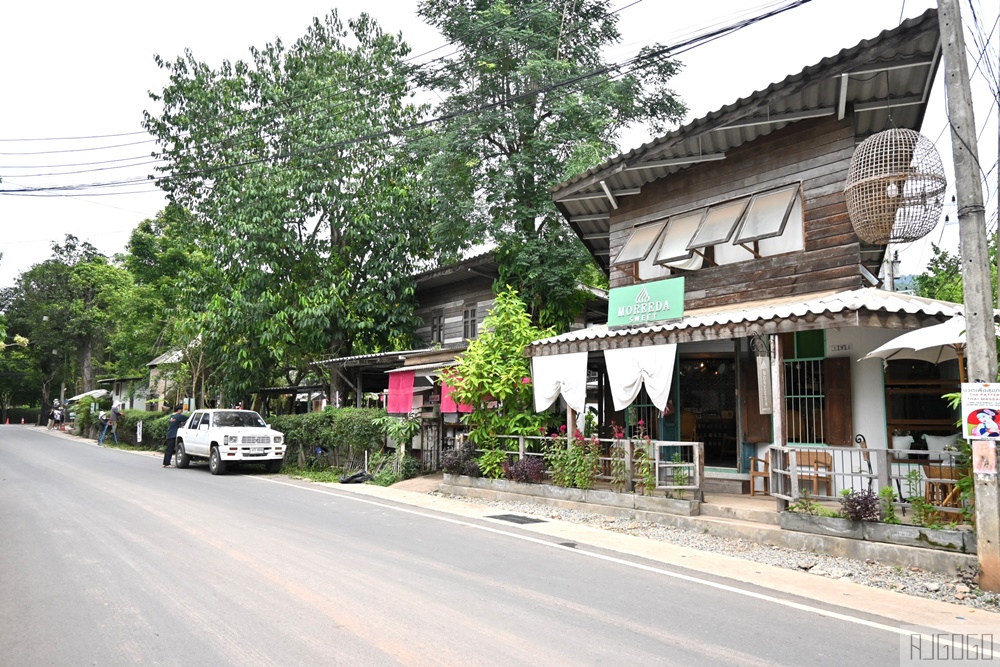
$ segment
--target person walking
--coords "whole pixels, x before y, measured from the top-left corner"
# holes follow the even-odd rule
[[[183,413],[184,406],[180,404],[174,405],[174,411],[169,418],[166,436],[166,447],[163,460],[163,468],[171,467],[171,460],[174,456],[178,429],[186,422],[189,416]]]
[[[108,416],[108,420],[103,429],[100,437],[98,440],[98,445],[103,445],[103,441],[109,429],[110,429],[116,445],[120,444],[117,437],[117,423],[122,415],[121,404],[115,404],[112,408]]]

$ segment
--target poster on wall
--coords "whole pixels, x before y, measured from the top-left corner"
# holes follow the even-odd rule
[[[974,440],[1000,440],[1000,384],[992,383],[962,383],[961,388],[961,400],[962,434],[965,439]]]

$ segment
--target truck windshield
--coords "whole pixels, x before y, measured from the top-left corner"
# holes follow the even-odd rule
[[[242,410],[216,412],[213,417],[213,426],[218,427],[264,427],[265,423],[261,417],[255,412]]]

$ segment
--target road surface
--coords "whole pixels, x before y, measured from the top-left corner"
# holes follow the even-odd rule
[[[708,574],[542,534],[507,520],[459,516],[257,471],[212,477],[205,466],[163,469],[158,455],[97,447],[94,443],[24,426],[0,426],[0,663],[19,667],[35,665],[279,665],[790,665],[899,664],[900,622],[725,578],[726,572]]]

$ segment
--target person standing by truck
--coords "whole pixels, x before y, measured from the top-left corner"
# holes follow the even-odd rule
[[[116,445],[119,444],[117,437],[117,424],[122,415],[122,405],[117,402],[112,408],[108,416],[108,420],[103,429],[97,444],[102,445],[107,432],[110,429]]]
[[[184,405],[178,404],[174,406],[174,411],[169,418],[166,436],[166,447],[163,460],[163,468],[171,467],[171,461],[174,455],[176,447],[177,431],[188,420],[188,415],[183,413]]]

